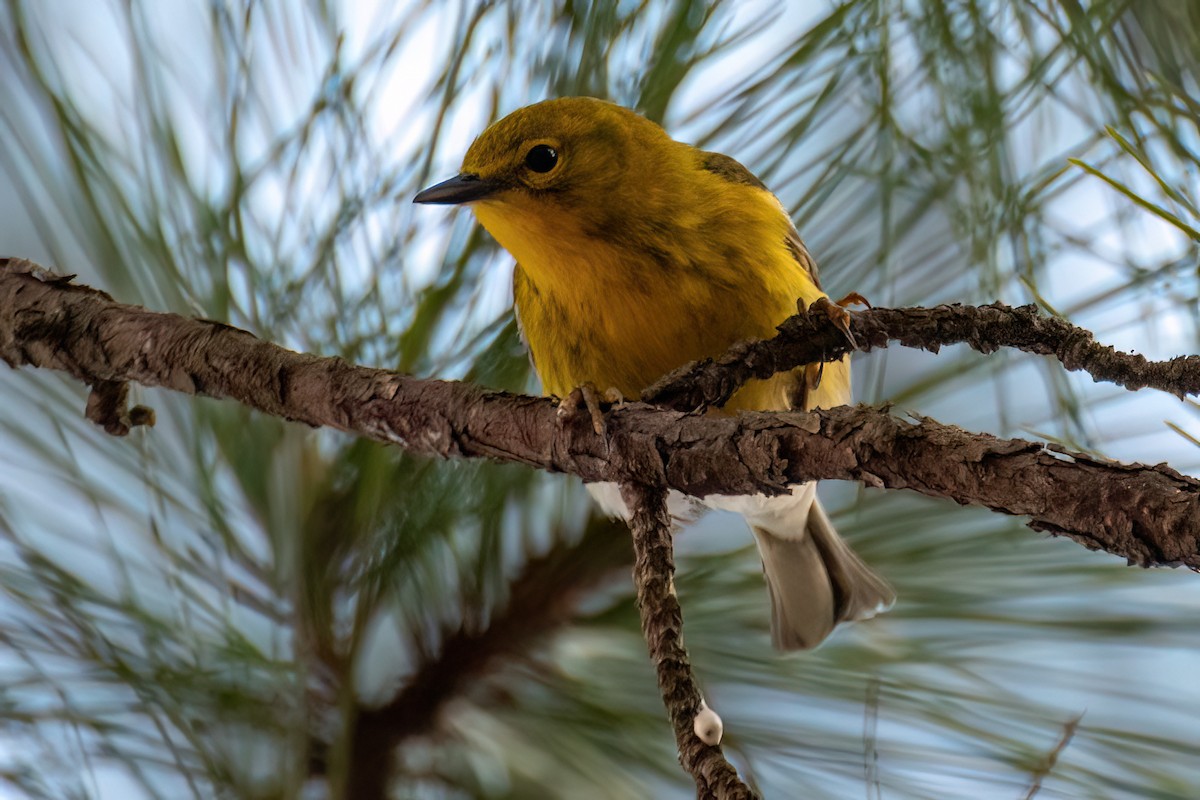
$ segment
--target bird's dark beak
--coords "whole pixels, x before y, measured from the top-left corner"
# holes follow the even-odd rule
[[[505,187],[500,182],[483,178],[473,174],[465,173],[422,190],[414,197],[413,202],[420,204],[461,204],[483,199]]]

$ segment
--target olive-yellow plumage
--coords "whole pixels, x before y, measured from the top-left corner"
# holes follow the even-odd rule
[[[514,298],[518,318],[545,392],[562,397],[584,383],[634,399],[653,381],[688,360],[718,355],[739,340],[768,337],[797,307],[823,297],[815,267],[782,205],[750,172],[728,156],[702,151],[671,139],[659,126],[620,106],[589,98],[564,98],[522,108],[488,128],[467,151],[460,176],[421,193],[417,202],[469,202],[479,221],[516,260]],[[741,510],[755,531],[772,599],[774,640],[781,648],[815,646],[839,620],[867,616],[891,601],[891,591],[841,541],[816,501],[811,483],[782,498],[712,498],[710,505]],[[802,369],[746,384],[727,404],[724,411],[827,407],[850,400],[849,362],[844,360],[810,370]]]

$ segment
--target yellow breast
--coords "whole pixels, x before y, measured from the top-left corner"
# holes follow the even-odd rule
[[[658,241],[646,236],[623,238],[619,230],[587,230],[587,224],[566,219],[548,221],[536,213],[524,214],[510,202],[501,207],[480,202],[474,209],[481,222],[518,261],[513,290],[517,313],[545,392],[562,397],[585,382],[602,391],[612,387],[631,400],[657,378],[690,360],[719,355],[739,340],[774,336],[775,326],[795,312],[798,298],[807,304],[824,295],[784,243],[791,224],[770,193],[747,187],[734,204],[726,197],[682,203],[669,232]],[[746,384],[726,408],[776,410],[792,407],[800,371]],[[833,406],[849,401],[849,362],[827,364],[820,388],[809,395],[807,405]]]

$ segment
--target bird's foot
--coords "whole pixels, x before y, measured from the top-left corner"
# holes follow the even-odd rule
[[[857,343],[850,327],[850,314],[843,306],[854,303],[867,303],[866,299],[856,293],[852,293],[836,303],[825,297],[820,297],[807,308],[811,312],[824,314],[843,335],[852,349],[857,349]]]
[[[609,387],[601,395],[593,383],[587,382],[573,389],[568,396],[560,400],[558,407],[558,417],[560,426],[584,410],[588,412],[593,430],[597,434],[603,436],[606,432],[603,406],[618,407],[624,404],[625,400],[621,392],[614,387]]]

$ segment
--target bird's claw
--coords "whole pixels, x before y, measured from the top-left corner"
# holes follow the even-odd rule
[[[858,302],[866,303],[866,299],[856,293],[852,293],[836,303],[832,302],[827,297],[820,297],[808,307],[808,311],[824,314],[843,335],[852,349],[857,349],[857,342],[850,328],[851,314],[842,307],[846,304]]]
[[[873,307],[869,300],[857,292],[851,292],[836,302],[836,305],[844,308],[849,305],[861,305],[865,306],[869,309]]]
[[[806,389],[810,392],[814,392],[820,385],[822,380],[825,364],[824,360],[819,362],[806,365],[804,373]]]
[[[606,426],[603,414],[602,404],[618,407],[624,404],[624,398],[617,388],[610,387],[600,394],[593,383],[585,383],[572,390],[568,396],[559,401],[558,416],[560,424],[575,416],[582,409],[586,409],[590,418],[592,429],[598,435],[605,436]]]

